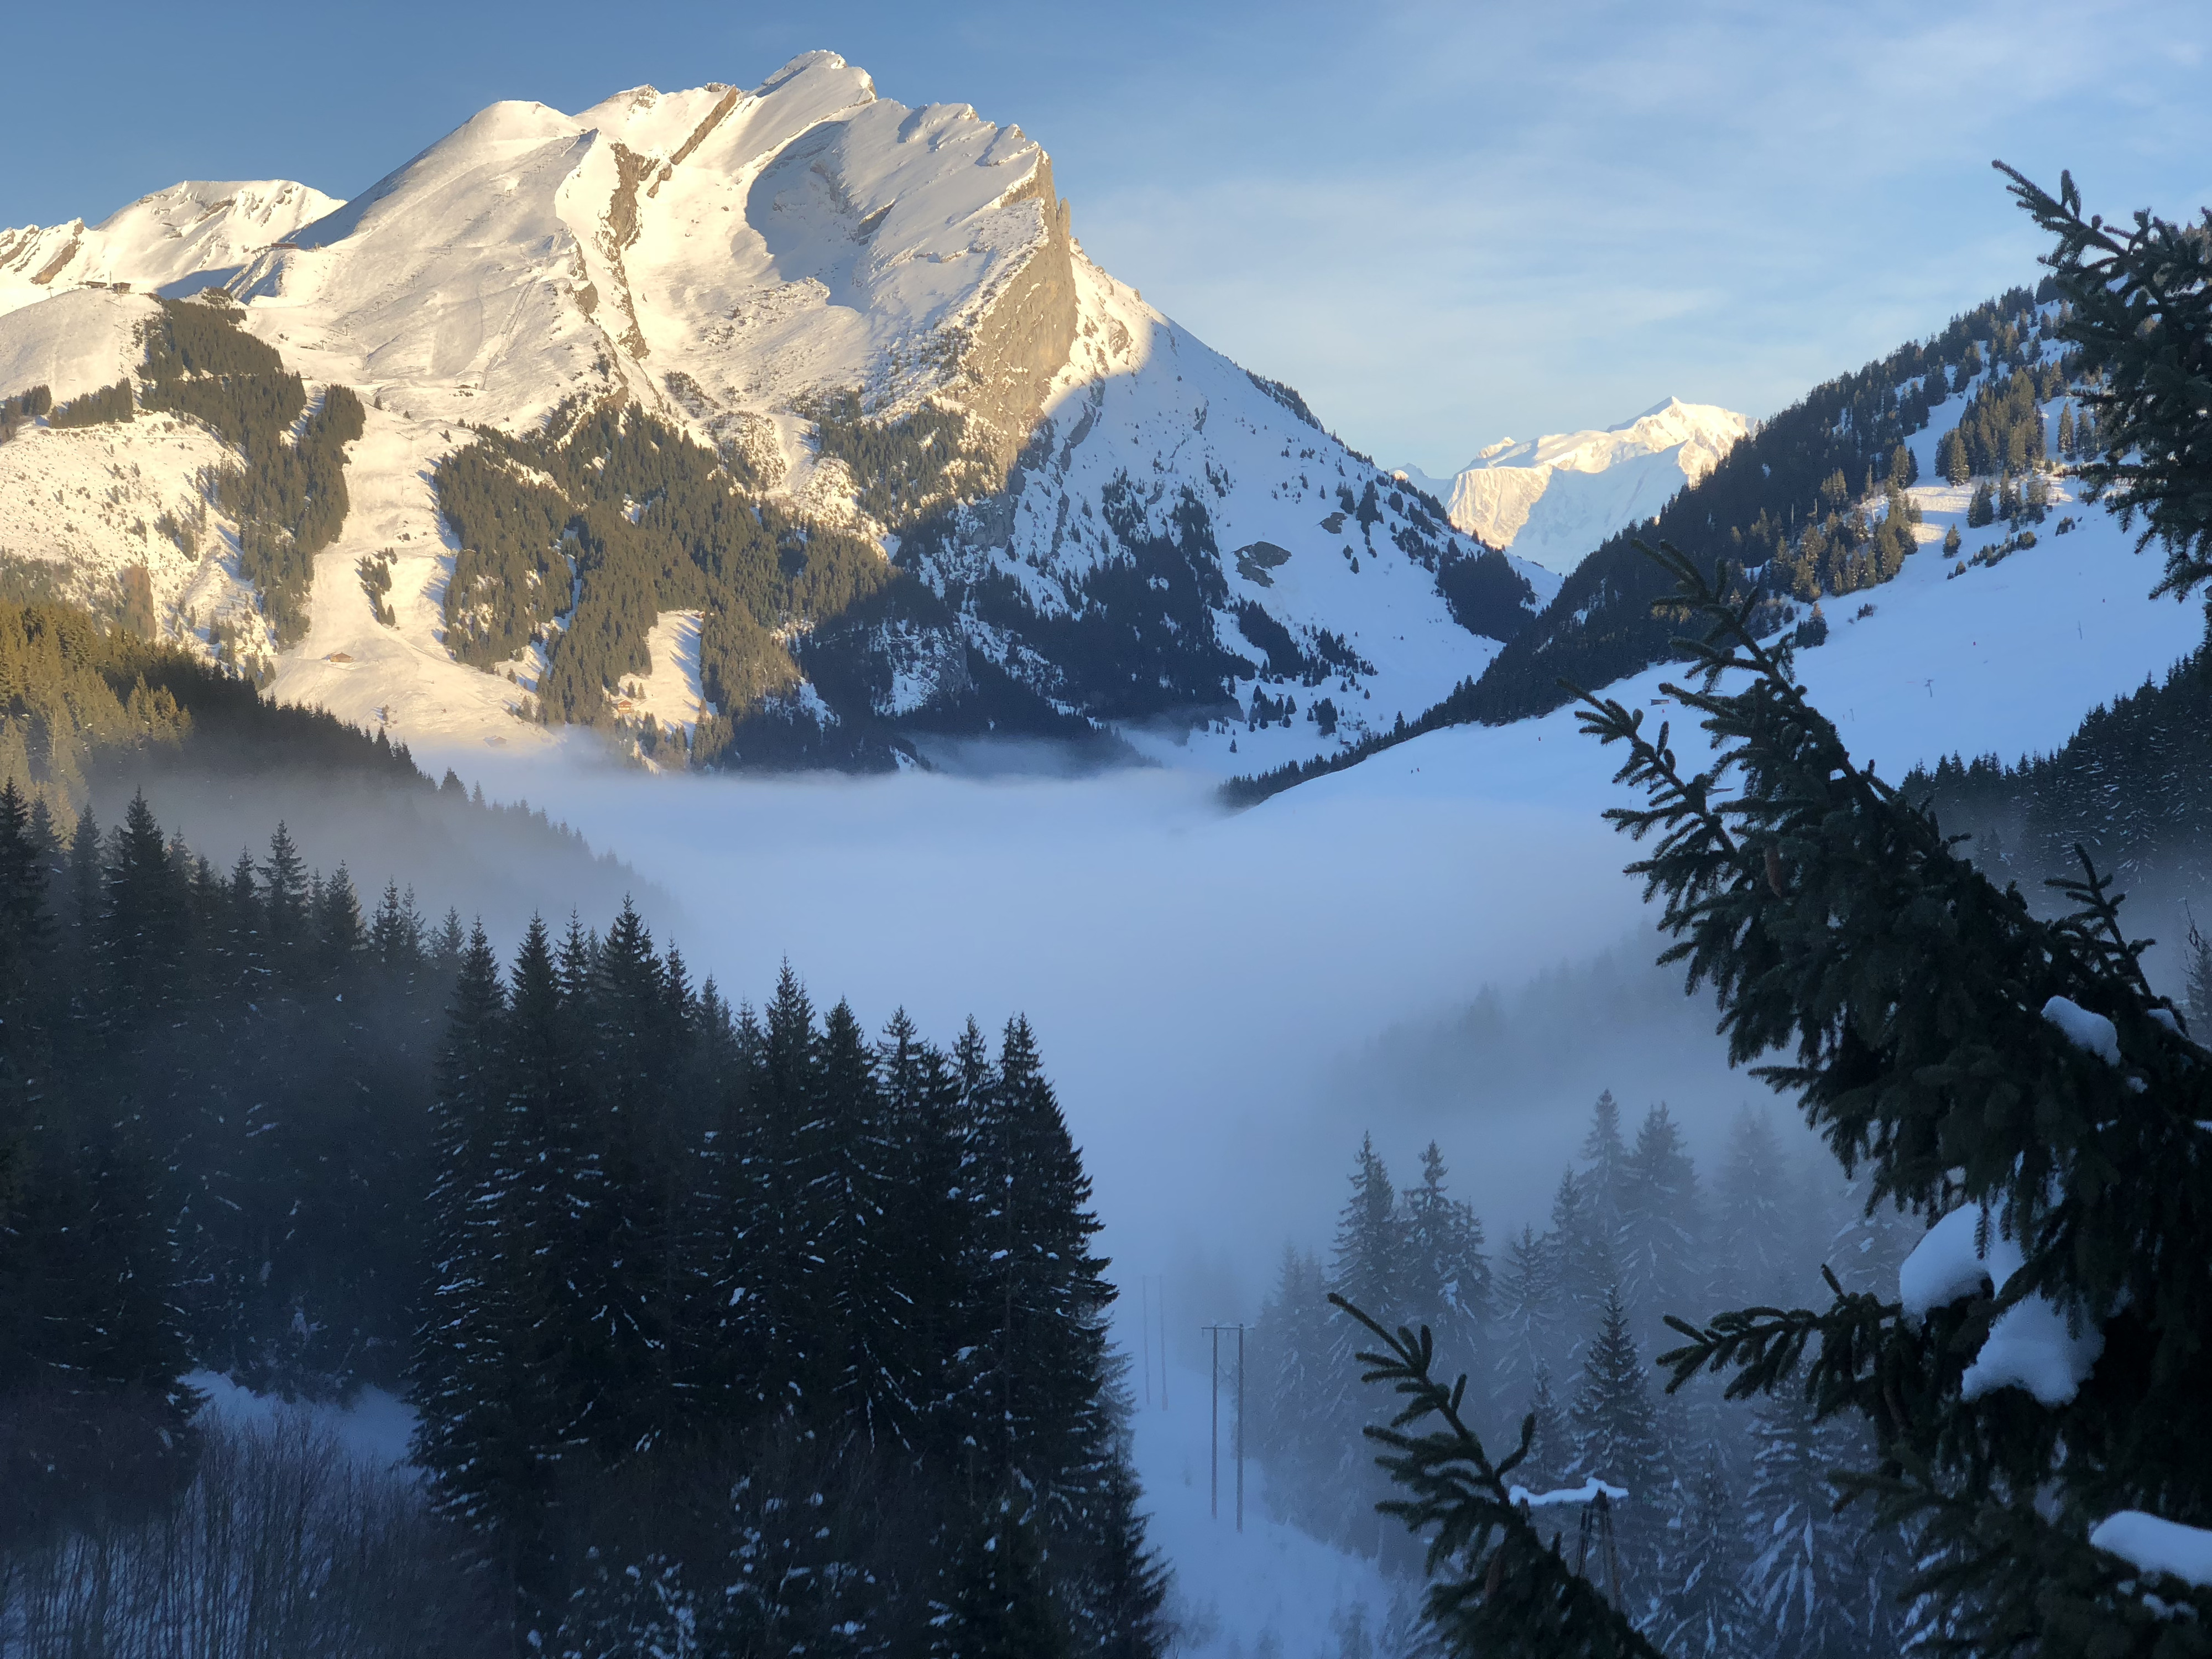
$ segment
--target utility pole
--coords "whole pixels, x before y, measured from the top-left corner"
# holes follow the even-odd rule
[[[1210,1493],[1210,1518],[1218,1521],[1218,1385],[1220,1326],[1207,1327],[1212,1335],[1212,1347],[1211,1391]]]
[[[1236,1522],[1237,1532],[1242,1532],[1243,1498],[1244,1334],[1247,1328],[1242,1324],[1216,1324],[1200,1328],[1211,1333],[1212,1340],[1212,1440],[1210,1464],[1212,1518],[1218,1519],[1218,1415],[1220,1385],[1220,1339],[1223,1333],[1233,1330],[1237,1335],[1236,1419],[1233,1434],[1233,1455],[1236,1461],[1235,1480]]]

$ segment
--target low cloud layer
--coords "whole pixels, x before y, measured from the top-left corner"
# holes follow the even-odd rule
[[[1467,1046],[1467,1012],[1486,984],[1516,991],[1536,973],[1589,960],[1637,927],[1643,907],[1619,871],[1624,847],[1589,811],[1464,801],[1293,797],[1242,816],[1223,813],[1203,781],[1163,771],[1121,771],[1078,781],[912,775],[870,781],[654,778],[586,763],[507,774],[477,763],[489,791],[528,791],[674,896],[653,921],[733,999],[760,1000],[787,957],[820,1002],[848,998],[872,1029],[902,1005],[933,1037],[949,1041],[970,1014],[991,1030],[1018,1012],[1030,1018],[1092,1172],[1120,1278],[1212,1262],[1220,1300],[1243,1300],[1283,1244],[1334,1212],[1344,1165],[1368,1127],[1389,1145],[1435,1133],[1453,1149],[1480,1199],[1486,1121],[1540,1155],[1540,1173],[1579,1130],[1605,1045],[1642,1042],[1648,1021],[1612,1033],[1550,998],[1540,1030],[1512,1031],[1492,1078],[1520,1077],[1528,1089],[1454,1091],[1452,1068],[1486,1066],[1483,1043]],[[1571,1052],[1571,1063],[1540,1079],[1532,1044]]]

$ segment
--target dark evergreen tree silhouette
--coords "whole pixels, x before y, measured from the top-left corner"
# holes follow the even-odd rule
[[[1586,1352],[1571,1412],[1575,1455],[1568,1473],[1626,1489],[1629,1496],[1613,1505],[1623,1572],[1629,1584],[1644,1595],[1658,1573],[1665,1519],[1674,1508],[1668,1489],[1671,1477],[1665,1443],[1651,1397],[1648,1360],[1639,1351],[1629,1327],[1626,1310],[1615,1290],[1607,1297],[1598,1329]]]

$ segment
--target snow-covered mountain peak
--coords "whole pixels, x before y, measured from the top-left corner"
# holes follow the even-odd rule
[[[1409,468],[1403,475],[1445,501],[1454,526],[1557,572],[1568,571],[1615,530],[1649,515],[1684,484],[1705,477],[1751,425],[1744,416],[1718,406],[1689,404],[1672,397],[1627,421],[1603,428],[1551,434],[1528,441],[1502,440],[1482,449],[1468,466],[1447,479],[1434,479]]]
[[[311,339],[309,369],[444,419],[526,421],[574,393],[620,390],[719,441],[780,444],[788,465],[804,459],[763,428],[797,404],[856,389],[872,413],[951,395],[999,429],[1008,458],[1073,335],[1066,226],[1043,149],[1017,130],[981,120],[964,104],[909,107],[878,99],[870,76],[830,52],[796,58],[749,92],[718,82],[678,92],[629,88],[574,116],[532,102],[491,105],[343,209],[270,251],[234,289],[295,345]]]
[[[194,278],[242,302],[232,313],[309,385],[356,389],[367,428],[348,460],[349,516],[273,657],[276,694],[410,732],[506,734],[556,662],[586,662],[599,579],[574,563],[564,603],[499,635],[528,641],[514,656],[472,666],[453,655],[457,519],[441,511],[441,463],[488,428],[538,444],[555,409],[631,403],[727,458],[724,486],[897,564],[860,569],[856,599],[776,599],[809,531],[749,588],[696,547],[671,551],[713,566],[706,609],[607,617],[606,714],[611,721],[713,703],[740,722],[769,695],[701,681],[701,653],[736,662],[713,617],[743,595],[760,685],[793,687],[793,718],[845,730],[799,752],[885,759],[889,735],[1081,732],[1106,721],[1174,762],[1237,772],[1326,754],[1421,713],[1476,674],[1556,587],[1546,570],[1482,557],[1431,508],[1330,436],[1297,394],[1216,355],[1084,256],[1042,145],[962,102],[902,106],[835,53],[799,56],[752,87],[627,88],[574,114],[527,100],[489,105],[344,205],[301,192],[290,221],[228,204],[257,234]],[[0,393],[46,383],[60,402],[137,373],[154,306],[142,293],[40,293],[46,302],[0,319]],[[193,629],[194,554],[155,545],[200,475],[149,447],[168,428],[142,422],[137,430],[43,428],[14,459],[92,478],[129,455],[173,494],[106,526],[100,579],[143,562],[175,626]],[[79,545],[42,530],[30,471],[0,527],[38,556],[93,568]],[[638,667],[678,635],[692,640],[692,680],[680,696]],[[236,527],[220,526],[204,560],[236,566]],[[388,607],[364,600],[364,559],[391,582]],[[485,608],[526,603],[471,577]]]

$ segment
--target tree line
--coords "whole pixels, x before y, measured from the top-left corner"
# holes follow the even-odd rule
[[[538,647],[546,658],[535,692],[540,717],[556,723],[610,723],[617,690],[626,678],[651,671],[645,639],[661,611],[702,610],[702,675],[704,695],[730,720],[797,683],[798,671],[778,634],[840,613],[883,585],[892,574],[878,551],[858,538],[801,520],[742,491],[726,459],[636,409],[605,405],[566,409],[542,433],[518,439],[481,428],[475,442],[441,459],[434,474],[441,510],[461,544],[446,602],[450,647],[460,660],[490,667]],[[702,758],[727,739],[728,726],[708,725]]]
[[[0,399],[0,443],[12,441],[19,434],[25,423],[49,415],[54,407],[50,386],[42,384],[27,388],[24,392]]]
[[[237,308],[224,295],[222,300],[165,301],[148,328],[142,376],[144,405],[198,419],[240,453],[240,465],[225,469],[214,483],[213,498],[240,526],[240,574],[257,585],[279,644],[291,644],[306,633],[315,555],[338,539],[349,505],[343,475],[345,447],[365,432],[365,410],[352,388],[332,385],[302,424],[308,398],[299,375],[285,371],[276,349],[240,328]]]
[[[343,448],[365,431],[365,411],[351,388],[331,385],[302,425],[308,398],[300,375],[285,371],[277,351],[240,327],[237,307],[219,289],[191,301],[163,300],[143,331],[144,348],[136,395],[129,378],[57,406],[48,387],[35,387],[0,404],[0,441],[14,437],[21,421],[44,416],[52,427],[67,428],[131,421],[139,408],[198,420],[239,453],[241,459],[205,480],[208,496],[240,524],[240,575],[256,585],[279,644],[291,644],[306,632],[314,555],[337,540],[349,509]]]
[[[2039,896],[2047,880],[2075,868],[2075,847],[2086,848],[2101,866],[2131,885],[2154,881],[2168,899],[2212,899],[2203,878],[2212,809],[2212,743],[2205,718],[2212,700],[2212,665],[2201,647],[2166,673],[2088,713],[2075,732],[2051,753],[2007,762],[1992,754],[1966,760],[1955,755],[1910,775],[1902,786],[1911,798],[1926,800],[1946,824],[1972,836],[1968,847],[1978,866]]]

